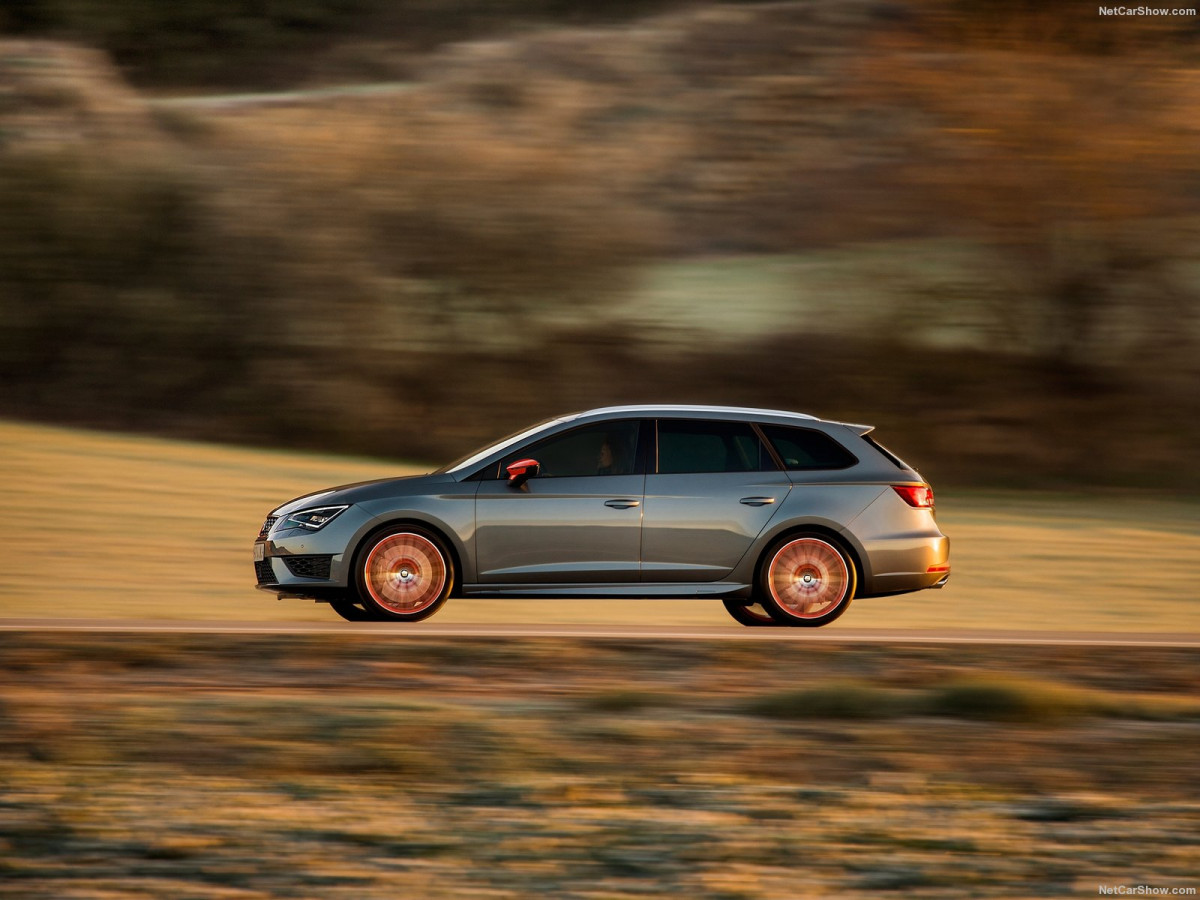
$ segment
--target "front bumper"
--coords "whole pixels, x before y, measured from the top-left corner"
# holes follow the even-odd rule
[[[304,582],[325,583],[332,583],[331,575],[335,556],[331,554],[309,554],[268,557],[254,562],[257,585],[267,587],[299,579]]]
[[[317,596],[346,588],[349,564],[348,549],[354,546],[355,535],[368,517],[352,506],[324,527],[316,531],[300,528],[276,529],[276,523],[269,520],[254,544],[254,569],[256,586],[260,589],[289,594]]]

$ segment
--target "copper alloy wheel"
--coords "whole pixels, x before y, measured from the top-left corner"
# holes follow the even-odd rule
[[[785,543],[772,557],[767,572],[766,580],[770,595],[779,609],[788,617],[800,620],[815,620],[828,616],[836,610],[848,596],[853,584],[853,575],[845,556],[829,543],[815,537],[803,537]]]
[[[423,535],[411,532],[398,532],[383,536],[373,545],[363,561],[361,569],[363,587],[369,596],[382,611],[406,617],[428,610],[442,598],[448,577],[446,561],[438,546]]]

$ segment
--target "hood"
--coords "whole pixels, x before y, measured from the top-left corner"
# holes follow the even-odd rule
[[[321,506],[347,505],[367,501],[426,493],[436,485],[456,481],[449,474],[426,474],[373,480],[343,485],[303,495],[282,504],[271,512],[270,516],[281,516],[303,509]]]

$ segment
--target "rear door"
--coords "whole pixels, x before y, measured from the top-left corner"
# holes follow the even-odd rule
[[[478,580],[485,584],[586,584],[639,581],[641,521],[645,476],[638,445],[641,420],[627,419],[588,424],[526,446],[509,454],[480,486],[476,496],[476,545]],[[519,489],[513,488],[502,475],[507,465],[521,458],[536,458],[542,471]]]
[[[755,428],[748,422],[666,418],[657,420],[657,445],[646,480],[642,535],[642,581],[663,583],[719,581],[730,573],[780,507],[791,486],[787,473],[780,470]]]

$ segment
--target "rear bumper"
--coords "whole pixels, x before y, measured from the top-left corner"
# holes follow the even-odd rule
[[[868,596],[901,593],[945,586],[950,577],[949,558],[949,538],[939,533],[935,535],[909,536],[871,541],[866,543],[865,548],[870,561],[871,573],[867,579],[861,595]]]

